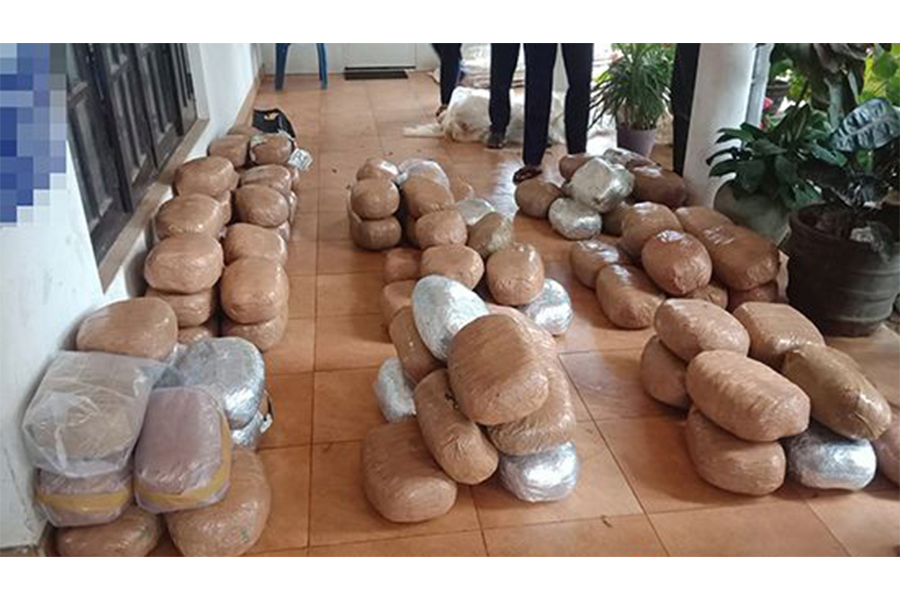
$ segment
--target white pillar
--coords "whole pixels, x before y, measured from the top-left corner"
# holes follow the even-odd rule
[[[714,143],[719,135],[718,130],[723,127],[737,127],[746,119],[755,55],[755,44],[702,44],[699,56],[697,76],[691,114],[691,120],[685,157],[684,176],[689,192],[689,205],[711,205],[720,180],[709,180],[709,167],[706,163],[707,157],[719,148]]]

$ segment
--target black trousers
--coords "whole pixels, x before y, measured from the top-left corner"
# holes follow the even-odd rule
[[[550,114],[552,102],[553,74],[557,51],[557,44],[525,44],[526,69],[525,134],[523,157],[525,165],[540,166],[547,145]],[[562,44],[563,59],[569,84],[565,102],[565,117],[567,149],[569,153],[580,153],[586,151],[589,116],[590,89],[593,60],[593,44]]]
[[[490,50],[490,89],[489,112],[491,124],[491,132],[505,135],[510,119],[510,90],[518,61],[521,44],[498,44],[492,43]]]
[[[459,81],[460,75],[461,51],[461,43],[459,44],[432,44],[433,48],[440,58],[440,78],[441,104],[445,105],[449,104],[453,92]]]
[[[672,74],[670,99],[673,118],[673,171],[683,176],[684,163],[689,129],[700,48],[700,44],[677,44]]]

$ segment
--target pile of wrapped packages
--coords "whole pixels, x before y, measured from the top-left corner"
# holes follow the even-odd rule
[[[56,549],[63,556],[144,556],[157,545],[165,529],[183,555],[242,555],[259,539],[269,514],[272,493],[254,446],[272,418],[268,407],[263,356],[251,343],[239,338],[204,339],[187,346],[177,343],[178,330],[176,312],[163,300],[151,297],[119,301],[98,310],[84,319],[77,332],[76,351],[61,351],[52,361],[26,411],[22,427],[26,449],[36,471],[35,501],[56,528]]]
[[[562,285],[544,276],[543,260],[533,246],[515,243],[511,221],[486,202],[475,198],[470,187],[458,184],[456,194],[441,166],[433,161],[411,160],[396,167],[384,161],[370,160],[360,168],[350,199],[352,212],[359,212],[360,190],[371,189],[365,182],[378,177],[395,186],[406,245],[389,250],[385,256],[382,316],[398,355],[383,362],[374,385],[379,405],[387,423],[370,431],[363,444],[363,473],[365,494],[381,515],[394,522],[419,522],[445,514],[454,506],[458,484],[476,485],[496,474],[502,485],[520,499],[533,502],[558,500],[570,494],[577,482],[579,463],[574,443],[575,421],[571,386],[557,358],[553,335],[563,335],[573,320],[571,301]]]
[[[828,345],[813,323],[789,305],[754,301],[743,303],[733,314],[706,300],[680,298],[663,301],[653,316],[655,334],[647,343],[641,356],[640,375],[644,389],[655,400],[688,412],[685,431],[689,453],[699,475],[714,486],[739,494],[766,495],[781,487],[787,476],[810,488],[860,490],[873,480],[878,466],[891,481],[899,480],[900,419],[851,357]]]
[[[148,284],[147,295],[159,298],[171,306],[177,315],[180,341],[186,343],[221,335],[242,337],[264,351],[281,341],[287,326],[289,285],[285,271],[292,223],[298,202],[296,189],[301,175],[310,165],[309,155],[297,147],[293,139],[285,134],[264,134],[245,126],[237,126],[227,135],[212,141],[209,146],[209,156],[188,161],[177,170],[174,183],[176,196],[161,206],[154,220],[157,242],[150,251],[145,262],[144,275]]]

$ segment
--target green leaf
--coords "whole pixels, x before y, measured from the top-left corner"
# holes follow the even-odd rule
[[[743,131],[742,129],[732,128],[719,128],[720,137],[716,141],[717,144],[735,140],[740,140],[741,142],[748,143],[752,142],[755,138],[750,132]]]
[[[766,139],[759,139],[749,143],[749,148],[751,152],[759,156],[768,156],[781,154],[785,153],[785,149]]]
[[[774,160],[774,169],[777,176],[781,181],[790,184],[792,184],[798,181],[797,168],[795,163],[781,156],[776,156]]]
[[[815,158],[830,165],[843,166],[846,164],[846,158],[841,154],[822,147],[817,144],[811,144],[808,149],[810,154]]]
[[[847,115],[831,138],[831,147],[846,152],[853,152],[860,149],[875,149],[887,144],[900,136],[900,119],[895,108],[887,100],[876,98],[864,103]]]
[[[726,160],[719,162],[712,166],[709,173],[710,177],[718,177],[735,173],[736,168],[740,163],[736,160]]]
[[[735,166],[734,170],[737,179],[742,188],[749,193],[755,192],[759,187],[765,173],[766,169],[765,163],[761,160],[749,160],[751,161],[740,162]]]

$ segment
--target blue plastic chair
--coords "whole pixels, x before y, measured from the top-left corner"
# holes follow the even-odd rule
[[[280,43],[276,43],[276,68],[275,89],[279,90],[283,89],[286,65],[290,44]],[[316,43],[316,47],[318,62],[318,72],[321,89],[327,89],[328,85],[327,58],[325,43]]]

